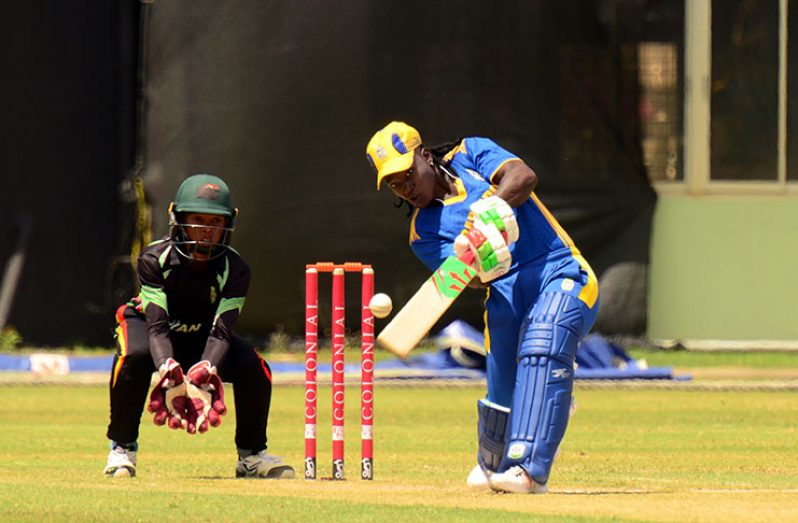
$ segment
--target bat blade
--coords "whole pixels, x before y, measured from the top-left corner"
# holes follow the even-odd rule
[[[474,258],[469,250],[460,258],[453,256],[448,257],[434,273],[427,279],[413,296],[381,332],[376,341],[382,347],[403,359],[407,357],[410,351],[416,346],[474,278],[478,272],[470,266]]]

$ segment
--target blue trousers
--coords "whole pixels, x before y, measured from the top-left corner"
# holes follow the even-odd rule
[[[499,472],[515,465],[522,466],[540,485],[547,482],[554,456],[567,427],[573,384],[573,365],[577,344],[589,331],[595,321],[599,305],[597,280],[584,260],[569,255],[545,264],[524,267],[492,284],[486,303],[486,327],[488,400],[511,409],[506,439],[505,454]]]

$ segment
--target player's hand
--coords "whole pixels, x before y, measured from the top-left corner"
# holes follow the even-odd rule
[[[459,257],[469,249],[474,253],[474,266],[477,271],[479,279],[484,283],[492,281],[508,272],[512,261],[508,246],[502,234],[498,232],[495,226],[491,226],[488,231],[489,236],[476,228],[464,231],[455,239],[454,248],[456,253]]]
[[[209,427],[209,416],[213,409],[211,408],[212,400],[211,393],[187,382],[185,411],[186,429],[189,434],[194,434],[198,431],[202,433],[206,432]]]
[[[478,200],[469,207],[473,217],[473,228],[480,230],[488,237],[490,237],[489,230],[491,225],[495,226],[504,238],[507,245],[511,245],[517,241],[519,237],[519,230],[515,214],[512,208],[501,198],[497,196],[490,196],[490,197]]]
[[[156,425],[168,424],[171,429],[179,429],[184,427],[185,398],[186,394],[186,383],[184,375],[179,363],[172,358],[168,358],[159,368],[160,379],[151,392],[148,406],[148,410],[154,414],[153,420]]]
[[[519,231],[514,211],[504,200],[496,195],[480,200],[471,205],[469,219],[464,230],[456,240],[454,246],[456,254],[460,256],[467,250],[473,251],[475,259],[475,267],[478,271],[479,280],[484,283],[492,281],[507,273],[512,262],[509,246],[519,238]]]
[[[187,374],[187,392],[188,402],[186,411],[187,419],[187,431],[192,434],[198,431],[202,433],[208,430],[209,425],[215,427],[221,425],[221,416],[225,414],[227,410],[224,401],[224,393],[222,382],[217,373],[216,367],[212,366],[209,361],[203,360],[191,367]]]

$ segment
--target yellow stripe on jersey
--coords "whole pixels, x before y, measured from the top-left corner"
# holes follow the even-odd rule
[[[578,298],[591,308],[595,305],[598,295],[599,288],[597,279],[592,269],[581,254],[574,254],[574,258],[577,260],[581,267],[588,274],[588,282],[579,293]]]
[[[458,145],[443,156],[442,160],[447,163],[451,161],[456,154],[460,153],[467,154],[466,143],[465,138]],[[488,177],[488,181],[493,182],[493,178],[495,175],[506,163],[514,161],[522,161],[520,158],[514,157],[513,158],[509,158],[500,163],[494,171]]]
[[[590,308],[594,306],[598,296],[598,284],[597,279],[592,269],[582,255],[570,237],[560,225],[555,218],[533,192],[529,196],[537,206],[563,243],[570,249],[573,257],[579,263],[581,268],[588,274],[588,282],[583,288],[578,297],[582,301]]]
[[[554,230],[557,235],[570,249],[578,255],[579,253],[570,237],[560,225],[555,218],[533,192],[530,196]]]
[[[415,241],[420,239],[420,235],[417,233],[415,225],[416,220],[419,210],[417,207],[413,212],[410,223],[410,227],[409,242],[411,244]]]
[[[457,194],[443,201],[444,206],[460,202],[465,200],[467,196],[467,192],[461,178],[456,178],[454,181]],[[416,221],[419,210],[417,207],[413,212],[410,223],[409,244],[421,238],[417,232],[416,227]]]
[[[493,178],[504,165],[510,162],[517,161],[521,161],[520,158],[509,158],[501,162],[501,163],[493,172],[488,178],[489,182],[493,184]]]
[[[444,200],[443,203],[444,205],[448,205],[460,202],[465,200],[467,196],[467,192],[461,179],[456,177],[454,181],[457,194],[451,197]]]
[[[490,336],[490,332],[488,328],[488,312],[487,303],[490,297],[490,287],[488,287],[486,293],[486,297],[484,302],[485,308],[483,315],[484,333],[484,344],[487,354],[490,354],[491,350]]]
[[[443,157],[443,161],[448,163],[453,158],[455,154],[460,153],[464,154],[467,152],[465,138],[456,147],[451,150],[445,155]]]

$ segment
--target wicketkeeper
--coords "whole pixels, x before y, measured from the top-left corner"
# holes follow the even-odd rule
[[[141,293],[117,310],[116,351],[110,381],[110,421],[107,432],[112,446],[104,472],[109,477],[135,477],[140,417],[146,404],[156,424],[194,434],[219,425],[227,410],[223,383],[232,383],[236,415],[237,477],[274,478],[293,478],[295,472],[279,458],[266,453],[266,434],[272,388],[271,369],[251,346],[233,332],[245,301],[250,281],[250,267],[230,245],[237,211],[233,206],[228,186],[220,178],[206,174],[198,174],[185,179],[169,208],[170,234],[144,249],[136,264]],[[154,371],[159,372],[159,380],[147,396]]]
[[[450,255],[472,251],[479,280],[489,288],[486,298],[487,397],[478,401],[478,463],[467,478],[468,486],[517,493],[545,493],[553,461],[567,427],[573,385],[574,360],[578,342],[593,326],[599,305],[597,277],[565,231],[534,193],[538,175],[520,159],[487,138],[469,137],[434,148],[425,147],[417,130],[402,122],[392,122],[373,135],[366,148],[367,157],[377,174],[377,186],[386,185],[413,208],[410,229],[411,250],[433,271]]]

